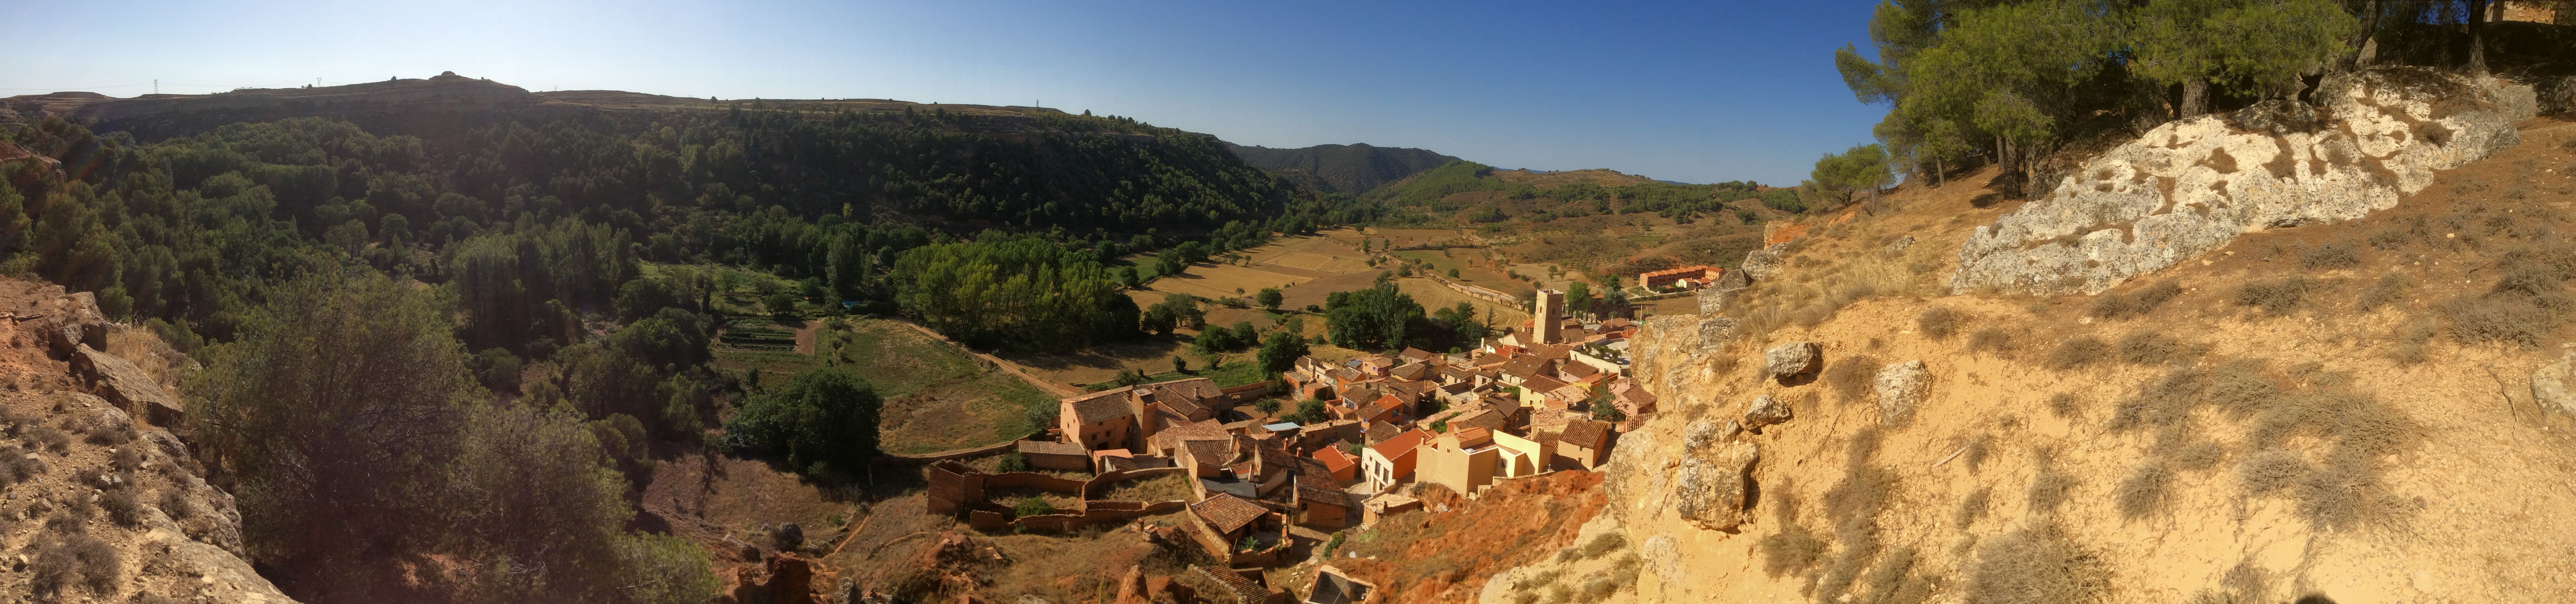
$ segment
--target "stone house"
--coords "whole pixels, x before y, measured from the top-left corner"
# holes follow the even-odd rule
[[[1092,463],[1089,453],[1082,445],[1073,443],[1031,440],[1021,440],[1016,442],[1016,451],[1023,456],[1031,467],[1046,469],[1070,471],[1092,471]]]
[[[1500,450],[1493,445],[1492,431],[1481,428],[1468,428],[1440,435],[1430,443],[1423,445],[1417,453],[1416,482],[1441,484],[1460,494],[1473,494],[1476,488],[1491,483],[1500,457]]]
[[[1363,449],[1361,471],[1370,491],[1381,492],[1412,477],[1416,466],[1415,450],[1433,436],[1429,433],[1416,428]]]
[[[1324,474],[1331,477],[1337,485],[1347,485],[1356,482],[1358,478],[1358,467],[1360,459],[1335,447],[1327,446],[1317,450],[1309,456],[1321,463]]]
[[[1556,469],[1594,470],[1608,460],[1608,454],[1616,434],[1608,423],[1584,419],[1576,419],[1569,422],[1560,435],[1557,454],[1552,466]]]
[[[1130,404],[1132,387],[1123,387],[1060,400],[1059,420],[1060,433],[1065,441],[1083,446],[1087,450],[1130,448],[1139,433],[1136,410]]]

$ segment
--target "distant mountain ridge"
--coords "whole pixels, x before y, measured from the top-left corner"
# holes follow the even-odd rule
[[[1460,159],[1424,149],[1378,147],[1363,143],[1348,145],[1331,144],[1299,148],[1273,148],[1235,145],[1228,142],[1227,147],[1247,163],[1325,192],[1362,193],[1406,177]]]

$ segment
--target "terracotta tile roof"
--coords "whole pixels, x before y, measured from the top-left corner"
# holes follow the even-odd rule
[[[1610,424],[1586,419],[1577,419],[1568,422],[1560,437],[1560,442],[1597,450],[1604,444],[1610,431]]]
[[[1285,443],[1275,439],[1254,444],[1255,458],[1260,464],[1265,475],[1268,471],[1290,469],[1298,467],[1298,457],[1286,450]]]
[[[1402,430],[1391,424],[1384,422],[1370,422],[1363,432],[1363,440],[1365,444],[1373,445],[1395,437],[1401,434]]]
[[[1327,376],[1332,379],[1343,382],[1350,382],[1362,380],[1366,377],[1366,374],[1350,368],[1339,368],[1327,372]]]
[[[1578,377],[1590,376],[1600,373],[1599,369],[1588,364],[1579,362],[1564,364],[1561,368],[1561,372]]]
[[[1356,464],[1358,461],[1336,447],[1328,446],[1311,453],[1312,458],[1320,463],[1323,468],[1327,473],[1340,471]]]
[[[1468,370],[1450,366],[1437,367],[1437,375],[1443,378],[1463,383],[1472,382],[1477,373]]]
[[[1131,387],[1122,387],[1062,400],[1071,404],[1075,416],[1078,422],[1085,425],[1106,421],[1134,414],[1129,404]]]
[[[1471,447],[1477,446],[1481,443],[1489,443],[1492,439],[1492,431],[1488,429],[1479,427],[1460,428],[1452,423],[1452,429],[1458,441],[1462,446]]]
[[[1392,460],[1410,452],[1424,442],[1430,440],[1434,435],[1419,429],[1406,431],[1406,432],[1370,447],[1384,457]]]
[[[1418,380],[1423,379],[1431,373],[1431,367],[1421,363],[1410,363],[1396,368],[1390,371],[1389,376],[1401,380]]]
[[[1185,440],[1182,447],[1193,461],[1203,464],[1225,465],[1231,462],[1233,457],[1229,442],[1218,440]]]
[[[1190,568],[1230,591],[1236,601],[1244,603],[1263,602],[1268,596],[1269,590],[1260,583],[1237,571],[1227,568],[1213,568],[1194,565]]]
[[[1577,385],[1566,385],[1545,393],[1549,398],[1569,403],[1581,402],[1589,398],[1591,392],[1583,386]]]
[[[1149,446],[1157,451],[1172,450],[1183,440],[1225,440],[1228,435],[1221,423],[1212,419],[1197,422],[1170,426],[1154,435],[1149,441]]]
[[[1201,404],[1198,400],[1186,397],[1166,397],[1158,396],[1154,399],[1156,404],[1160,405],[1183,417],[1192,417],[1211,412],[1207,407]]]
[[[1498,368],[1501,373],[1525,379],[1535,376],[1541,376],[1547,372],[1549,364],[1547,359],[1534,355],[1519,355]]]
[[[1314,459],[1300,459],[1300,468],[1295,478],[1298,499],[1303,502],[1320,503],[1348,509],[1349,498],[1340,490],[1339,486],[1324,463]]]
[[[1512,361],[1515,357],[1510,355],[1492,354],[1472,359],[1469,364],[1472,366],[1483,368],[1489,368],[1504,365]]]
[[[1216,493],[1201,501],[1189,506],[1192,512],[1220,533],[1231,534],[1252,523],[1266,512],[1265,508],[1244,499],[1225,493]]]
[[[1502,412],[1491,409],[1480,409],[1451,418],[1448,425],[1454,430],[1469,428],[1497,431],[1506,427],[1507,422],[1505,416]]]
[[[1417,401],[1438,387],[1437,383],[1421,380],[1387,382],[1382,390],[1407,402]]]
[[[1567,386],[1564,382],[1542,375],[1525,378],[1520,387],[1537,393],[1547,393]]]
[[[1187,399],[1194,402],[1203,399],[1223,397],[1222,389],[1217,387],[1211,378],[1191,378],[1180,380],[1140,385],[1138,389],[1150,391],[1156,401],[1171,401],[1177,399]]]

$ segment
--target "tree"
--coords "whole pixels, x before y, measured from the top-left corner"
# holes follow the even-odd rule
[[[1172,366],[1175,372],[1188,373],[1188,365],[1186,360],[1181,356],[1176,354],[1171,357]]]
[[[2174,118],[2191,118],[2207,111],[2210,85],[2255,92],[2270,98],[2283,89],[2296,90],[2301,71],[2330,60],[2343,48],[2343,40],[2357,30],[2357,22],[2334,3],[2320,0],[2153,0],[2132,12],[2127,30],[2137,54],[2132,71],[2157,84],[2182,86],[2182,94],[2175,108]]]
[[[1884,148],[1879,144],[1857,145],[1840,154],[1828,154],[1819,159],[1811,173],[1811,179],[1802,184],[1802,189],[1841,203],[1849,203],[1861,192],[1874,192],[1888,185],[1894,178]]]
[[[1257,356],[1257,360],[1264,372],[1276,374],[1292,369],[1297,359],[1310,354],[1310,349],[1303,338],[1291,332],[1281,331],[1270,334],[1264,342]]]
[[[1231,328],[1235,349],[1260,343],[1258,329],[1249,321],[1240,321]]]
[[[839,367],[819,367],[797,374],[785,388],[753,397],[725,427],[726,443],[734,449],[782,460],[799,472],[819,477],[831,470],[856,470],[877,454],[877,434],[881,402],[870,384],[853,373]]]
[[[1447,276],[1454,279],[1460,277],[1460,271],[1456,268],[1447,269]]]
[[[1021,518],[1042,515],[1052,514],[1057,511],[1051,504],[1042,498],[1034,496],[1029,496],[1018,500],[1013,507],[1014,518]]]
[[[1298,412],[1289,418],[1301,424],[1312,424],[1324,421],[1329,415],[1324,401],[1313,399],[1307,399],[1298,403]]]
[[[1257,410],[1265,415],[1275,414],[1282,406],[1281,402],[1275,399],[1266,398],[1256,402],[1254,406]]]
[[[1278,288],[1263,288],[1256,294],[1256,301],[1264,308],[1275,313],[1284,301],[1284,296]]]
[[[1334,345],[1361,350],[1381,350],[1403,346],[1419,333],[1428,321],[1423,309],[1409,294],[1402,294],[1391,284],[1382,283],[1368,289],[1328,294],[1326,309],[1327,330]]]

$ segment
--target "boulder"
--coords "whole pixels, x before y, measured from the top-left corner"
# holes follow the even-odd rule
[[[1887,365],[1878,372],[1873,384],[1883,425],[1899,425],[1910,419],[1915,406],[1920,402],[1928,386],[1928,374],[1924,363],[1918,359]]]
[[[2531,380],[2535,404],[2547,411],[2555,411],[2576,417],[2576,352],[2571,352],[2554,363],[2544,366],[2533,374]]]
[[[2533,88],[2417,67],[2386,67],[2327,75],[2311,95],[2322,107],[2285,100],[2268,101],[2236,112],[2168,122],[2088,160],[2053,182],[2033,183],[2047,191],[1973,233],[1962,245],[1949,285],[1952,292],[1986,288],[2021,294],[2097,293],[2225,246],[2240,234],[2261,229],[2352,220],[2395,206],[2404,197],[2432,184],[2434,171],[2455,168],[2521,141],[2514,124],[2537,109]]]
[[[1710,315],[1702,315],[1711,317],[1700,321],[1698,327],[1699,340],[1697,349],[1703,353],[1728,341],[1738,332],[1740,320],[1730,317],[1718,317]]]
[[[1762,428],[1786,422],[1795,417],[1791,406],[1768,394],[1758,397],[1749,405],[1743,415],[1743,427],[1757,434],[1761,433]]]
[[[1770,245],[1760,250],[1748,252],[1741,264],[1738,272],[1750,280],[1765,280],[1777,275],[1784,262],[1788,244],[1784,242]]]
[[[1751,442],[1729,441],[1709,448],[1694,449],[1687,452],[1675,484],[1675,510],[1681,518],[1702,529],[1735,532],[1750,516],[1747,506],[1752,488],[1750,472],[1759,458],[1758,447]]]
[[[1892,256],[1900,254],[1911,247],[1918,240],[1912,235],[1906,235],[1882,248],[1881,255]]]
[[[1742,430],[1741,424],[1734,420],[1719,421],[1711,418],[1701,418],[1686,428],[1683,442],[1685,453],[1709,449],[1717,446],[1721,443],[1733,440]]]
[[[1750,279],[1744,270],[1729,270],[1723,272],[1717,282],[1702,288],[1696,295],[1701,314],[1712,316],[1721,312],[1744,292],[1750,286]]]
[[[1811,379],[1821,366],[1821,346],[1814,342],[1799,341],[1780,344],[1764,351],[1765,367],[1768,376],[1785,384],[1803,383],[1802,379]]]
[[[75,345],[71,360],[71,367],[74,373],[93,386],[111,403],[130,412],[145,414],[155,424],[165,426],[175,425],[185,417],[182,404],[138,367],[118,357],[102,352],[85,344]]]

